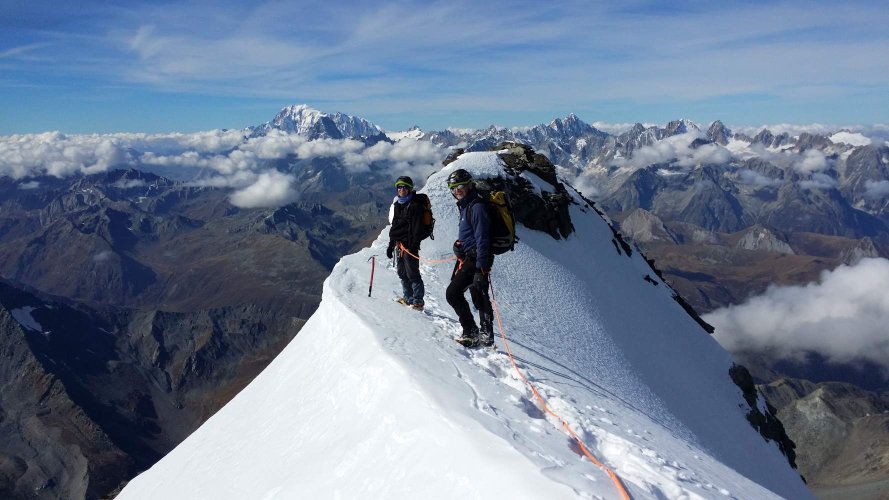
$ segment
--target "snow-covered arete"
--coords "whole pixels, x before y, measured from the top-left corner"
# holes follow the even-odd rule
[[[467,498],[620,498],[606,473],[584,458],[555,418],[544,415],[513,368],[498,337],[496,351],[466,350],[451,340],[461,329],[443,294],[452,269],[451,263],[421,265],[426,287],[426,310],[421,313],[394,302],[401,283],[385,258],[388,228],[370,247],[342,259],[325,282],[321,305],[292,343],[245,389],[172,452],[129,484],[119,499]],[[739,389],[729,379],[730,356],[683,311],[636,251],[629,258],[613,244],[611,228],[578,198],[570,210],[576,232],[565,241],[519,226],[516,250],[495,258],[492,280],[505,331],[519,367],[597,458],[616,472],[633,498],[811,498],[810,493],[774,443],[766,442],[744,418],[748,408]],[[478,177],[502,175],[502,164],[495,153],[468,153],[429,178],[424,191],[430,196],[437,221],[434,241],[424,241],[421,255],[428,259],[447,259],[456,236],[457,212],[444,180],[452,170],[463,167]],[[367,297],[371,256],[377,265],[372,297]],[[547,183],[526,172],[538,189]],[[658,285],[644,281],[648,274]]]

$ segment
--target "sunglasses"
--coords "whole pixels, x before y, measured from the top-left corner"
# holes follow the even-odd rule
[[[396,190],[408,190],[408,192],[411,188],[410,186],[404,185],[398,185],[397,187],[396,185]]]
[[[464,191],[466,190],[467,186],[467,184],[463,183],[465,184],[461,184],[450,186],[450,188],[451,192]]]

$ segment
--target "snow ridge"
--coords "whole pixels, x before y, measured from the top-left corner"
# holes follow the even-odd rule
[[[420,264],[427,290],[426,309],[421,314],[394,302],[401,283],[383,256],[388,239],[388,227],[370,247],[342,259],[325,282],[321,306],[290,345],[250,385],[165,458],[130,483],[119,498],[613,498],[620,496],[605,472],[590,463],[563,430],[561,422],[541,410],[497,340],[498,350],[466,350],[452,341],[460,326],[443,296],[452,269],[450,265]],[[576,232],[564,241],[520,226],[517,250],[495,258],[492,280],[504,328],[519,368],[592,453],[619,476],[633,498],[812,498],[802,481],[773,443],[768,443],[748,425],[742,392],[729,379],[730,358],[672,299],[667,285],[643,281],[652,271],[636,251],[631,258],[614,247],[609,225],[579,197],[570,209]],[[445,259],[456,236],[457,212],[444,180],[453,169],[465,168],[478,178],[507,175],[496,153],[467,153],[428,179],[426,188],[436,217],[436,240],[423,242],[422,258]],[[371,258],[376,264],[374,296],[367,297]],[[542,190],[548,184],[527,171],[522,175]]]

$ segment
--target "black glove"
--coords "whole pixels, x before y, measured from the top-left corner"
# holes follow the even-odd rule
[[[455,240],[453,247],[453,252],[455,256],[459,259],[463,259],[465,257],[465,253],[463,250],[461,241],[458,239],[459,240]]]
[[[392,259],[393,257],[393,253],[395,246],[395,242],[390,242],[387,248],[386,253],[387,258]]]
[[[473,285],[478,291],[483,292],[487,292],[489,285],[488,274],[485,270],[481,270],[474,274]]]

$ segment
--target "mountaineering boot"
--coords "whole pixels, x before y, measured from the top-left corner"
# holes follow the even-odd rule
[[[410,304],[404,297],[400,297],[395,301],[398,303],[407,306],[411,305]]]
[[[419,303],[415,303],[410,306],[413,310],[422,311],[424,310],[424,304]]]
[[[486,315],[481,318],[481,325],[479,337],[479,345],[483,347],[491,347],[494,345],[493,326],[493,319]]]
[[[478,346],[479,330],[475,325],[470,328],[464,330],[461,336],[455,339],[457,343],[469,348],[473,348]]]

